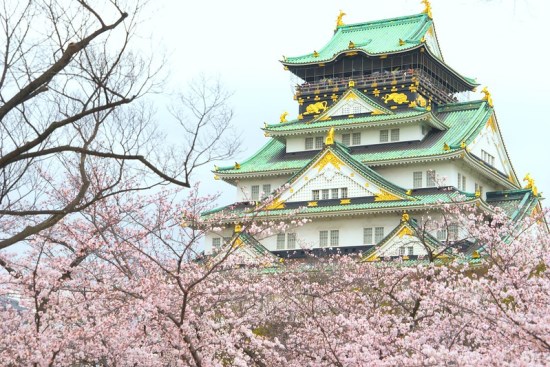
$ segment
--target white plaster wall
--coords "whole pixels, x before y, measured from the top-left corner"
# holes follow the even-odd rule
[[[363,217],[349,217],[325,219],[316,219],[308,223],[301,227],[289,230],[286,232],[295,232],[297,235],[297,249],[301,244],[307,248],[315,248],[319,247],[319,232],[322,230],[339,230],[339,247],[363,245],[363,228],[370,227],[384,227],[384,236],[388,234],[399,224],[401,219],[400,215],[372,215]],[[273,235],[260,241],[265,247],[271,251],[276,251],[277,236]]]
[[[355,129],[351,130],[336,130],[335,137],[337,141],[342,142],[342,134],[346,134],[361,133],[361,145],[365,145],[380,144],[380,130],[388,130],[389,137],[391,137],[391,129],[400,128],[400,137],[399,141],[416,141],[424,139],[420,123],[415,125],[397,126],[390,126],[378,129],[372,128],[357,130]],[[306,137],[314,137],[322,136],[324,140],[325,135],[319,134],[314,135],[305,135],[288,137],[286,141],[286,152],[288,153],[301,151],[305,151],[305,141]],[[388,143],[393,143],[392,141],[388,141]]]
[[[286,176],[268,177],[256,179],[241,179],[237,184],[237,188],[236,201],[247,201],[251,200],[251,185],[259,185],[261,194],[263,184],[271,184],[271,189],[272,191],[278,188],[286,183],[291,176],[290,175]]]
[[[326,132],[325,134],[307,135],[306,135],[287,137],[286,142],[286,152],[289,153],[296,152],[305,151],[305,139],[308,137],[314,137],[314,141],[316,137],[322,137],[324,142],[324,140],[326,135]],[[318,151],[321,149],[315,149],[314,150]],[[315,145],[315,141],[314,142],[314,147]]]
[[[453,160],[439,162],[403,165],[395,166],[378,167],[372,168],[378,173],[386,179],[405,189],[409,189],[413,188],[413,172],[419,171],[423,171],[423,187],[426,187],[426,176],[428,170],[435,170],[441,186],[451,186],[458,187],[458,173],[466,177],[466,192],[475,193],[475,182],[482,185],[485,193],[489,191],[502,190],[504,187],[497,185],[481,175],[477,172],[472,170],[461,161]]]
[[[373,167],[374,170],[389,181],[405,189],[413,189],[413,172],[419,171],[423,172],[423,187],[427,187],[426,182],[427,170],[435,170],[441,186],[452,185],[456,185],[456,179],[458,171],[451,161],[446,161],[442,162],[424,163],[378,167]]]
[[[495,158],[494,167],[498,170],[507,174],[511,171],[508,165],[504,149],[496,132],[489,126],[485,126],[480,133],[468,147],[471,153],[482,159],[481,151],[483,150],[491,155]]]

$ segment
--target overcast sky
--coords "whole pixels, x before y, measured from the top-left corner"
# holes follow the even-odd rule
[[[156,9],[147,24],[151,26],[155,49],[167,54],[169,77],[168,90],[182,88],[189,79],[198,74],[218,75],[227,87],[235,93],[232,102],[236,115],[235,124],[242,133],[244,152],[230,162],[243,160],[252,154],[266,142],[261,129],[263,122],[274,123],[283,111],[289,111],[291,119],[297,115],[297,104],[292,99],[293,89],[289,72],[284,70],[279,61],[283,55],[295,56],[321,49],[331,37],[340,8],[347,13],[343,21],[348,24],[420,13],[424,6],[418,0],[302,1],[180,1],[172,0],[155,2]],[[550,69],[546,60],[550,46],[547,21],[550,14],[550,0],[432,0],[432,6],[437,36],[446,62],[461,74],[475,78],[483,85],[487,85],[493,97],[498,121],[513,165],[521,180],[528,171],[533,175],[540,190],[550,197],[550,136],[549,99]],[[231,186],[220,181],[214,181],[212,173],[204,172],[194,179],[201,180],[203,189],[210,192],[226,191],[223,202],[233,201]]]

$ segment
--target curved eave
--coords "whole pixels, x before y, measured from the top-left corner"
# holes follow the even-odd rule
[[[463,153],[462,148],[445,152],[441,154],[431,155],[426,155],[417,157],[395,158],[395,159],[371,161],[361,161],[361,163],[372,167],[387,166],[403,164],[429,162],[454,159],[459,158]],[[225,173],[218,171],[213,172],[223,180],[229,182],[229,180],[235,180],[245,178],[282,176],[289,174],[293,175],[304,167],[299,167],[284,170],[262,171],[241,173],[237,172],[231,172]]]
[[[347,120],[344,117],[343,119],[327,120],[321,122],[331,121],[327,125],[316,127],[314,123],[291,130],[274,130],[270,129],[271,124],[261,129],[267,133],[272,137],[284,136],[299,135],[323,132],[326,133],[327,127],[334,127],[336,131],[349,130],[359,128],[376,128],[393,125],[401,125],[413,123],[421,121],[428,121],[430,125],[441,130],[446,130],[450,128],[429,110],[425,113],[410,117],[399,117],[399,114],[391,115],[392,119],[376,121],[366,121],[339,125],[338,122]]]
[[[320,63],[329,63],[335,61],[337,58],[350,52],[359,52],[368,57],[373,57],[385,55],[392,55],[399,54],[405,51],[411,51],[422,48],[438,63],[458,78],[472,89],[480,85],[479,83],[476,83],[463,76],[456,71],[435,55],[425,43],[419,43],[408,48],[388,52],[372,53],[360,48],[348,49],[340,51],[334,54],[332,58],[322,59],[310,62],[298,63],[290,63],[287,61],[279,60],[286,68],[316,65]]]
[[[424,212],[429,209],[440,208],[444,211],[444,206],[450,203],[433,203],[429,204],[423,203],[416,205],[407,205],[387,207],[367,209],[363,208],[359,209],[339,210],[314,213],[310,212],[303,212],[298,209],[292,212],[292,218],[327,218],[344,217],[364,215],[370,215],[394,213],[401,215],[405,209],[408,213],[415,212]],[[280,220],[289,219],[288,209],[275,210],[257,212],[239,213],[241,217],[253,217],[257,220]],[[456,205],[465,205],[474,204],[488,213],[494,213],[492,206],[479,197],[472,197],[466,196],[467,199],[456,203]],[[226,223],[234,223],[236,218],[232,218]],[[226,209],[225,207],[215,211],[216,214]],[[210,215],[214,213],[208,213],[205,215]]]

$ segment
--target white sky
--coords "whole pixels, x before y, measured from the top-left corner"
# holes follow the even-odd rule
[[[313,1],[309,0],[247,1],[243,0],[223,1],[187,1],[165,0],[154,4],[157,9],[146,24],[151,25],[155,48],[167,53],[169,76],[169,89],[183,88],[188,80],[197,74],[218,75],[227,87],[235,93],[232,102],[236,115],[235,124],[242,133],[244,152],[229,162],[241,161],[251,155],[267,141],[260,129],[264,122],[275,123],[282,111],[288,111],[291,119],[297,115],[297,103],[292,100],[293,89],[290,80],[290,72],[284,70],[279,61],[283,56],[297,56],[321,48],[331,38],[339,8],[347,13],[343,20],[348,24],[420,13],[424,6],[417,0]],[[550,0],[432,0],[432,6],[437,35],[446,62],[461,74],[475,78],[483,85],[487,85],[493,97],[497,116],[511,160],[520,179],[530,171],[540,190],[550,197],[550,135],[550,109],[544,107],[550,103],[550,97],[547,88],[550,83],[550,67],[546,67],[550,42],[546,23],[550,14]],[[234,199],[232,186],[213,179],[213,174],[204,172],[195,178],[206,192],[224,191],[223,202],[229,202]]]

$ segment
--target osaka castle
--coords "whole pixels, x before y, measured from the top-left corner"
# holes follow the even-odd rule
[[[297,111],[283,114],[275,121],[263,125],[263,134],[268,140],[262,148],[247,159],[227,167],[215,167],[215,177],[236,188],[236,198],[233,204],[203,213],[204,218],[220,218],[220,229],[206,235],[206,250],[214,253],[237,238],[244,251],[250,254],[267,254],[287,258],[299,258],[311,253],[362,253],[372,260],[405,256],[410,259],[427,256],[427,245],[436,249],[460,237],[460,228],[454,223],[419,237],[419,229],[429,216],[435,219],[445,203],[474,204],[489,214],[499,206],[515,221],[541,210],[540,196],[530,175],[517,177],[501,134],[490,92],[484,87],[479,95],[473,93],[479,85],[446,63],[441,53],[429,4],[425,1],[426,8],[420,14],[354,24],[344,24],[342,11],[338,17],[333,35],[324,46],[300,56],[284,57],[281,62],[285,70],[299,79],[294,96]],[[253,217],[258,221],[289,222],[309,219],[303,226],[291,227],[278,233],[250,234],[242,223]],[[459,249],[469,256],[480,255],[466,242]]]

